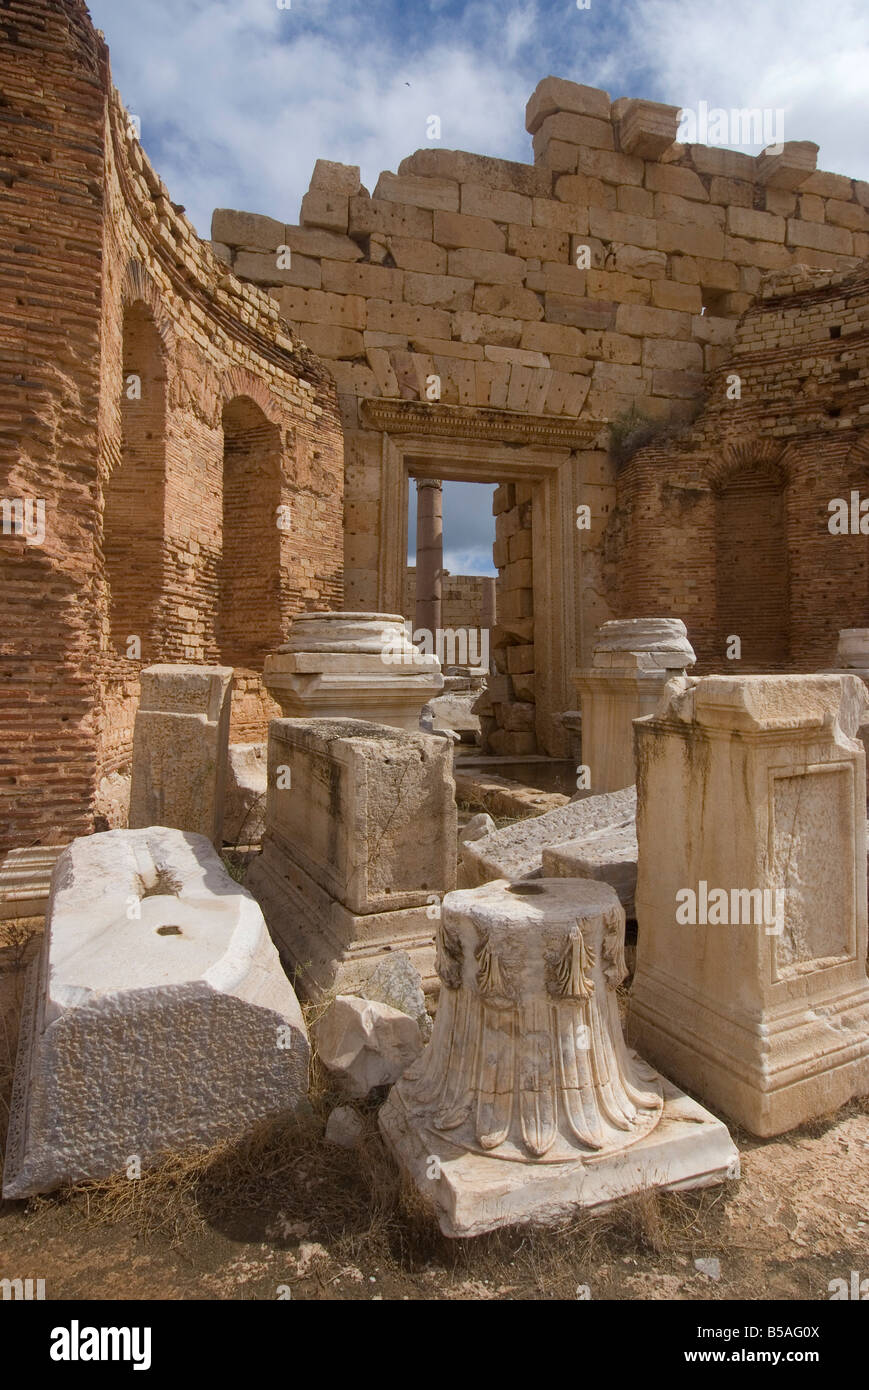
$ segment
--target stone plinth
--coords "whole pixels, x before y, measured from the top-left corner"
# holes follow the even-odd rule
[[[421,707],[444,687],[437,655],[421,653],[407,637],[404,617],[392,614],[326,612],[303,614],[294,620],[290,639],[277,653],[266,657],[263,680],[286,717],[307,718],[359,719],[417,732]]]
[[[630,1006],[630,1033],[644,1054],[676,1080],[758,1135],[776,1135],[869,1090],[869,984],[867,976],[865,753],[855,734],[866,716],[867,694],[859,678],[818,675],[682,678],[659,713],[636,724],[638,779],[637,966]]]
[[[425,1198],[435,1204],[442,1231],[451,1236],[474,1235],[508,1224],[560,1222],[575,1208],[597,1208],[636,1190],[704,1185],[738,1174],[738,1155],[723,1124],[679,1094],[624,1044],[615,992],[624,976],[624,914],[612,889],[604,883],[543,879],[511,885],[503,881],[447,895],[438,934],[438,969],[442,989],[431,1044],[391,1091],[378,1119],[387,1140]]]
[[[594,839],[600,834],[621,829],[633,831],[636,812],[636,789],[631,787],[616,792],[587,797],[525,819],[496,831],[464,846],[462,860],[468,888],[501,878],[513,881],[542,875],[543,855],[546,849]]]
[[[607,622],[598,629],[592,667],[575,672],[574,681],[581,701],[582,762],[590,768],[591,787],[598,793],[613,791],[634,783],[633,720],[654,712],[666,682],[696,661],[683,623],[677,619],[632,619]]]
[[[2,1195],[15,1199],[71,1182],[124,1172],[133,1158],[145,1165],[166,1151],[209,1146],[274,1113],[295,1109],[306,1096],[309,1046],[299,1004],[282,969],[256,901],[230,878],[206,837],[155,827],[133,831],[118,830],[75,840],[61,855],[54,875],[42,955],[29,974],[22,1018]]]
[[[397,948],[408,952],[429,987],[434,984],[433,937],[441,895],[454,886],[456,865],[456,814],[451,745],[441,738],[356,720],[272,720],[269,736],[266,829],[262,855],[253,862],[248,881],[263,910],[277,944],[306,994],[316,997],[334,988],[346,994],[357,990],[384,955]]]
[[[231,667],[157,664],[141,672],[141,696],[134,727],[129,823],[131,829],[159,825],[207,835],[218,848],[222,841],[232,673]]]
[[[862,675],[869,674],[869,629],[858,628],[840,630],[834,666],[837,671],[857,671]]]
[[[6,919],[32,917],[44,917],[49,896],[51,879],[58,857],[62,851],[63,846],[38,846],[10,851],[0,859],[0,921]]]

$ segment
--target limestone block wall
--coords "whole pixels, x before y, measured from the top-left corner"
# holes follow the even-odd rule
[[[255,287],[240,283],[195,231],[148,162],[111,81],[107,50],[80,0],[13,0],[0,56],[0,78],[11,123],[0,222],[0,279],[14,367],[3,377],[0,499],[40,501],[44,510],[44,538],[0,534],[0,585],[4,594],[2,726],[0,730],[0,847],[64,840],[91,829],[98,780],[128,760],[140,667],[158,661],[220,662],[225,653],[240,673],[235,737],[264,738],[267,701],[258,678],[265,650],[285,632],[294,613],[305,608],[342,605],[342,439],[334,383],[312,351],[294,339],[274,300]]]
[[[532,532],[532,489],[527,485],[510,483],[497,488],[492,499],[496,522],[495,562],[498,567],[498,622],[492,637],[492,655],[497,675],[489,684],[492,711],[483,731],[486,748],[497,755],[536,753],[534,615]]]
[[[551,77],[540,82],[525,110],[535,162],[517,163],[433,147],[419,150],[381,177],[370,195],[356,168],[318,160],[296,224],[250,213],[215,211],[212,229],[216,252],[242,277],[268,289],[298,334],[328,362],[338,386],[345,437],[345,581],[349,606],[392,610],[402,603],[404,577],[397,565],[406,526],[400,471],[443,447],[452,468],[432,476],[521,483],[532,479],[531,451],[569,447],[571,482],[560,491],[559,511],[535,502],[547,540],[568,530],[567,511],[580,503],[591,508],[591,528],[573,537],[577,567],[566,582],[572,597],[548,616],[537,603],[535,644],[541,666],[541,621],[569,629],[569,639],[536,675],[538,711],[566,699],[557,671],[590,663],[592,633],[608,617],[656,612],[683,616],[702,653],[715,618],[702,581],[672,585],[660,569],[660,584],[623,583],[623,518],[604,428],[635,406],[654,420],[688,425],[702,408],[707,381],[727,361],[739,322],[760,290],[763,274],[800,265],[839,272],[854,269],[869,253],[869,184],[816,169],[817,145],[790,140],[777,157],[676,142],[678,108],[626,98]],[[504,472],[491,455],[479,464],[471,446],[484,437],[503,446]],[[559,751],[551,722],[543,732],[537,732],[551,751]],[[590,428],[584,440],[569,433],[576,425]],[[758,568],[757,580],[769,574],[774,558]],[[292,253],[278,268],[278,246]]]
[[[477,575],[454,575],[446,572],[442,580],[442,627],[455,629],[459,628],[482,629],[482,610],[483,578]],[[416,566],[408,566],[406,573],[404,601],[402,611],[405,618],[415,622],[416,582]]]
[[[706,408],[694,426],[679,437],[638,452],[618,478],[618,504],[609,531],[620,556],[621,606],[626,614],[645,611],[653,602],[658,612],[679,615],[686,623],[702,671],[824,670],[832,665],[839,627],[864,625],[869,619],[869,552],[858,514],[856,530],[838,535],[830,529],[832,499],[869,499],[869,265],[851,273],[802,269],[772,273],[741,322],[727,360],[712,374]],[[736,634],[743,641],[740,661],[727,658],[727,638]]]

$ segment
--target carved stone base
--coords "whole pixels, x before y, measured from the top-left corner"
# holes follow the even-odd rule
[[[559,1223],[578,1209],[602,1211],[618,1199],[639,1191],[684,1189],[707,1186],[739,1177],[739,1156],[724,1124],[663,1078],[664,1109],[659,1121],[650,1134],[619,1152],[585,1156],[579,1161],[535,1165],[472,1153],[447,1141],[442,1135],[422,1127],[409,1112],[398,1087],[393,1088],[379,1115],[379,1125],[402,1167],[409,1172],[422,1196],[434,1206],[441,1230],[448,1237],[470,1237],[505,1226],[528,1224],[545,1226]]]
[[[247,884],[259,903],[286,970],[301,997],[314,1001],[332,992],[353,994],[363,985],[378,963],[396,951],[406,952],[420,972],[425,993],[437,993],[440,984],[435,971],[434,933],[437,923],[429,918],[429,907],[421,906],[364,914],[352,913],[320,887],[303,869],[267,840],[262,854],[253,862]]]

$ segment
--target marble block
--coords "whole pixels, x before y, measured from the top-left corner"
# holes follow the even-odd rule
[[[157,664],[141,671],[141,694],[134,727],[129,819],[130,829],[159,825],[204,834],[221,847],[233,669],[228,667]]]
[[[398,1160],[436,1211],[442,1231],[449,1236],[473,1235],[505,1225],[559,1222],[578,1208],[599,1208],[633,1191],[705,1185],[738,1175],[738,1155],[723,1124],[677,1091],[624,1044],[615,990],[624,978],[624,913],[610,885],[585,880],[543,879],[510,884],[504,880],[446,896],[437,941],[441,993],[431,1043],[391,1091],[378,1119]]]
[[[628,918],[635,917],[635,900],[638,852],[635,825],[631,824],[602,830],[583,839],[577,839],[558,846],[542,849],[542,876],[600,880],[609,884],[616,892]]]
[[[456,810],[451,747],[442,739],[360,720],[272,720],[269,733],[269,784],[263,852],[251,865],[247,883],[261,904],[272,934],[301,988],[313,998],[335,989],[347,994],[358,988],[380,959],[392,949],[406,950],[429,987],[433,980],[433,938],[441,894],[454,887],[456,868]]]
[[[680,678],[657,714],[637,722],[638,788],[637,962],[629,1010],[629,1034],[657,1067],[757,1135],[779,1134],[869,1091],[869,982],[866,975],[867,915],[865,752],[856,734],[866,720],[869,698],[862,680],[852,674]]]
[[[404,617],[392,614],[326,612],[301,614],[294,621],[289,641],[265,661],[263,681],[285,716],[296,718],[337,718],[363,720],[417,732],[422,707],[443,689],[443,679],[437,655],[421,653],[407,638]]]
[[[230,878],[206,837],[155,826],[133,831],[117,830],[75,840],[61,855],[54,874],[42,955],[31,967],[21,1025],[3,1187],[5,1198],[19,1198],[77,1181],[123,1173],[136,1158],[144,1167],[167,1151],[210,1146],[269,1115],[296,1109],[306,1096],[310,1050],[301,1011],[253,897]]]

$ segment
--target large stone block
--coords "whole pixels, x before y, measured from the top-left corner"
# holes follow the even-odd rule
[[[262,855],[253,863],[248,879],[279,947],[307,994],[315,997],[334,988],[347,992],[357,990],[385,954],[395,948],[407,951],[429,988],[433,983],[432,939],[440,895],[454,886],[456,865],[456,812],[451,743],[441,738],[353,720],[272,720],[269,736],[269,785],[266,834]]]
[[[163,664],[145,668],[141,674],[141,694],[134,727],[129,823],[131,829],[160,825],[207,835],[217,845],[221,844],[229,728],[232,668]]]
[[[285,241],[286,225],[269,217],[253,213],[226,209],[215,209],[212,216],[212,239],[234,248],[240,248],[251,251],[273,251]]]
[[[525,260],[515,256],[472,248],[462,248],[448,252],[448,269],[450,275],[467,278],[489,284],[509,284],[522,285],[526,267]]]
[[[349,195],[325,189],[311,189],[303,198],[301,203],[300,220],[305,227],[318,227],[337,232],[347,233],[349,222]]]
[[[408,638],[402,615],[350,612],[301,613],[294,621],[288,642],[265,660],[263,681],[285,716],[365,719],[417,732],[421,707],[444,687],[437,655],[417,649]]]
[[[857,736],[869,708],[864,682],[851,675],[681,678],[657,713],[635,723],[638,775],[638,956],[630,1010],[632,1034],[655,1064],[751,1131],[764,1136],[783,1132],[869,1091],[869,983],[867,977],[865,752]]]
[[[756,179],[760,184],[779,189],[792,190],[805,185],[816,168],[818,145],[809,141],[786,141],[780,153],[763,150],[756,158]]]
[[[617,792],[583,797],[543,814],[507,827],[466,845],[462,851],[467,886],[476,886],[500,877],[513,881],[541,876],[543,849],[586,839],[604,831],[633,827],[636,813],[636,791],[633,786]]]
[[[253,897],[231,879],[205,837],[153,827],[134,831],[117,830],[75,840],[60,856],[54,876],[42,957],[31,967],[23,1013],[4,1176],[3,1196],[17,1199],[67,1183],[123,1173],[133,1158],[152,1163],[166,1152],[213,1145],[271,1114],[296,1109],[306,1096],[309,1049],[303,1017]]]
[[[401,176],[383,172],[380,177],[374,191],[374,199],[398,203],[429,210],[441,210],[455,213],[459,210],[459,185],[451,180],[433,177]]]
[[[310,183],[311,190],[326,190],[348,196],[358,194],[361,187],[359,166],[353,166],[326,160],[318,159],[315,164]]]
[[[648,160],[656,160],[675,143],[679,122],[679,107],[672,106],[641,99],[621,98],[612,105],[612,116],[618,132],[620,149],[626,154],[639,156]]]
[[[320,289],[322,281],[322,274],[319,262],[313,258],[296,254],[291,256],[291,264],[278,266],[278,257],[275,253],[255,252],[240,250],[235,257],[233,264],[234,273],[240,278],[264,286],[295,285],[308,288]]]
[[[526,106],[526,128],[531,134],[535,133],[546,118],[560,112],[593,117],[602,120],[609,120],[611,106],[609,94],[604,91],[550,76],[539,81]]]
[[[441,211],[435,211],[434,216],[433,238],[436,243],[448,249],[469,248],[500,252],[504,252],[506,248],[505,232],[488,218]]]

